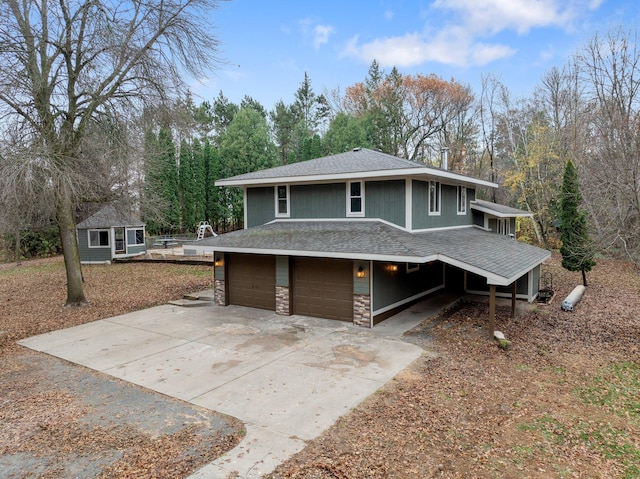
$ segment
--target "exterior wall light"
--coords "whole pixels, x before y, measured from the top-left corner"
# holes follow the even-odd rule
[[[223,259],[218,257],[218,258],[215,259],[214,264],[215,267],[222,267],[224,263]]]
[[[360,266],[357,271],[356,274],[357,278],[364,278],[365,276],[365,271],[363,267],[361,266]]]
[[[398,265],[396,264],[390,264],[387,266],[387,270],[390,272],[397,272],[398,270]]]

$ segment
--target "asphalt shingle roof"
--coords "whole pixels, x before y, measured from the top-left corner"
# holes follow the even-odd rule
[[[497,186],[490,183],[460,174],[436,168],[420,163],[400,158],[374,150],[359,148],[352,151],[327,156],[310,160],[252,172],[222,179],[216,182],[217,185],[239,185],[272,180],[277,181],[284,179],[291,181],[297,178],[328,177],[344,175],[350,175],[355,179],[359,174],[370,176],[379,173],[383,175],[387,172],[390,176],[399,171],[414,170],[416,174],[442,176],[473,184],[480,183],[486,186]]]
[[[218,251],[259,252],[270,254],[285,254],[408,262],[420,262],[438,259],[491,278],[499,284],[508,284],[549,257],[549,252],[531,245],[518,242],[508,237],[473,227],[415,233],[411,233],[379,221],[277,221],[265,225],[225,234],[199,242],[198,246],[206,246]]]
[[[139,219],[134,217],[128,213],[121,211],[112,205],[108,205],[103,208],[77,225],[77,228],[83,229],[90,228],[102,228],[130,226],[144,226],[144,222]]]

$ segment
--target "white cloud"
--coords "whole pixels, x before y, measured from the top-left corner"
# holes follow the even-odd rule
[[[387,20],[392,20],[394,16],[394,12],[392,10],[386,9],[384,13],[384,18]]]
[[[516,53],[516,49],[501,42],[490,41],[493,36],[505,31],[513,31],[522,36],[535,28],[551,27],[571,30],[575,21],[581,17],[586,10],[596,10],[604,0],[434,0],[431,6],[431,12],[427,17],[431,23],[425,23],[424,32],[375,39],[360,45],[358,36],[352,37],[341,55],[358,58],[367,63],[375,59],[384,67],[393,66],[416,66],[429,61],[458,66],[482,66],[497,60],[510,57]],[[433,18],[441,18],[439,26],[434,26]]]
[[[314,27],[313,34],[313,44],[315,49],[318,50],[322,45],[327,44],[329,39],[330,35],[334,33],[334,27],[327,25],[321,25],[319,24]]]

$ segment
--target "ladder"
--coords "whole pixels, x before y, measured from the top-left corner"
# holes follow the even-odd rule
[[[197,241],[204,239],[207,231],[211,232],[211,236],[217,236],[217,234],[213,231],[212,227],[209,223],[208,221],[201,221],[198,226],[198,232]]]

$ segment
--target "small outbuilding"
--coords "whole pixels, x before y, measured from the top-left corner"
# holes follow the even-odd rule
[[[145,231],[145,224],[139,219],[126,212],[122,211],[113,205],[108,205],[103,208],[77,225],[77,231],[80,259],[82,264],[95,264],[104,263],[115,259],[141,255],[146,252]]]

